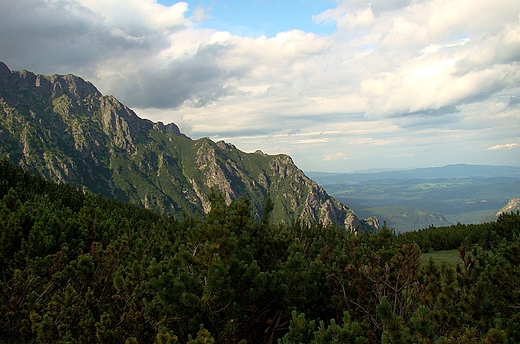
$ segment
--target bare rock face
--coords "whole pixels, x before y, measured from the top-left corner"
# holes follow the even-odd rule
[[[520,210],[520,198],[513,198],[509,200],[507,204],[498,211],[496,212],[495,216],[497,217],[504,213],[516,212],[516,211]]]
[[[371,216],[371,217],[364,219],[366,226],[365,228],[370,228],[379,229],[381,226],[379,220],[376,216]]]
[[[193,140],[182,134],[175,124],[154,123],[140,118],[130,109],[111,96],[104,96],[91,83],[73,75],[42,76],[26,71],[12,71],[4,64],[0,62],[0,154],[15,163],[35,171],[52,180],[69,183],[91,191],[127,201],[168,214],[202,214],[210,210],[208,195],[212,192],[220,192],[228,203],[239,197],[249,197],[254,215],[260,219],[268,195],[274,203],[273,220],[277,222],[298,219],[308,223],[320,221],[326,224],[334,224],[350,230],[378,225],[377,221],[368,222],[357,218],[353,211],[331,197],[299,169],[288,155],[267,155],[260,151],[253,153],[242,152],[233,145],[222,141],[216,143],[206,138]]]
[[[111,138],[115,146],[132,153],[136,151],[136,140],[143,131],[147,131],[150,127],[150,124],[142,120],[131,110],[122,104],[113,97],[111,96],[100,98],[100,108],[102,127],[103,130],[106,135]]]
[[[171,134],[177,136],[179,136],[188,137],[182,133],[181,133],[179,128],[176,124],[172,123],[165,125],[161,122],[156,122],[158,123],[154,123],[153,128],[158,131],[164,134]]]

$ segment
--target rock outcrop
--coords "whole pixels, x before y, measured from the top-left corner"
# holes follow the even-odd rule
[[[506,213],[515,212],[520,210],[520,198],[513,198],[509,200],[507,204],[495,213],[495,217],[497,217],[504,213]]]

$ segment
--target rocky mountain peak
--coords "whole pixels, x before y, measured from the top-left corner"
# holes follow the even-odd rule
[[[86,99],[98,98],[102,96],[101,94],[93,84],[79,77],[70,74],[62,76],[58,75],[49,76],[49,78],[39,75],[37,77],[36,86],[44,87],[50,84],[52,87],[51,98],[57,98],[64,94],[68,95],[72,99],[76,100],[78,104]]]
[[[176,136],[180,136],[187,137],[185,134],[181,133],[180,129],[179,128],[175,123],[170,123],[165,125],[160,121],[153,124],[153,128],[158,131],[165,134],[171,134]]]
[[[4,64],[0,64],[0,156],[7,156],[13,163],[39,172],[47,178],[76,185],[87,190],[128,201],[168,214],[202,214],[208,211],[210,206],[208,195],[215,191],[220,192],[228,203],[242,195],[250,199],[253,212],[259,219],[268,194],[274,202],[273,219],[277,221],[289,221],[296,218],[308,223],[319,221],[337,224],[348,230],[355,230],[365,224],[350,209],[332,198],[297,167],[289,155],[267,155],[262,152],[246,153],[223,141],[216,143],[207,138],[192,140],[183,134],[175,124],[154,123],[138,117],[136,113],[113,97],[102,95],[93,84],[73,75],[37,75],[28,71],[12,71]]]
[[[121,103],[113,96],[102,96],[99,100],[99,111],[101,115],[101,122],[103,131],[113,140],[115,146],[133,153],[136,149],[137,139],[148,131],[153,126],[152,122],[141,119],[130,109]]]
[[[81,78],[71,74],[67,75],[54,75],[50,76],[38,75],[26,70],[16,71],[11,71],[4,63],[0,62],[0,88],[3,97],[12,96],[14,101],[19,101],[20,93],[21,90],[30,90],[35,96],[44,97],[51,99],[56,99],[63,95],[67,95],[76,105],[81,105],[86,102],[87,98],[98,98],[102,95],[93,84]]]

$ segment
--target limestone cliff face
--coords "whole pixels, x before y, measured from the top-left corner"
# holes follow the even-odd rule
[[[298,209],[297,213],[300,218],[309,221],[321,221],[326,224],[338,224],[350,229],[354,229],[360,226],[360,221],[352,210],[332,198],[316,183],[310,179],[299,169],[295,165],[290,157],[285,155],[280,155],[270,163],[270,171],[269,180],[272,180],[272,186],[276,189],[284,190],[281,202],[286,210],[292,211]]]
[[[275,218],[286,220],[296,218],[308,223],[320,221],[326,224],[336,224],[350,230],[354,230],[360,227],[365,228],[370,225],[363,220],[358,219],[352,210],[330,197],[324,190],[311,180],[295,165],[290,157],[286,155],[269,156],[257,151],[251,154],[241,152],[233,146],[222,141],[215,143],[207,139],[197,141],[196,146],[195,164],[202,175],[203,184],[197,184],[192,178],[191,183],[196,190],[213,189],[221,191],[226,201],[230,202],[240,196],[245,195],[253,200],[253,210],[258,218],[261,214],[263,205],[268,194],[275,201],[274,214]],[[205,210],[209,210],[209,203],[205,204],[199,193],[199,198]],[[230,155],[239,157],[231,160]]]
[[[332,198],[320,187],[300,170],[287,155],[270,156],[258,151],[254,153],[244,153],[231,144],[222,141],[216,143],[206,138],[193,140],[183,135],[175,124],[154,123],[140,118],[130,109],[111,96],[104,96],[91,83],[72,75],[42,76],[26,71],[12,71],[4,64],[0,62],[0,155],[8,157],[12,162],[38,172],[52,180],[74,184],[87,190],[128,201],[169,214],[201,214],[209,210],[210,205],[207,195],[213,191],[220,191],[228,203],[243,195],[251,200],[252,210],[257,217],[261,216],[266,198],[269,194],[275,205],[273,221],[288,221],[298,218],[308,222],[319,221],[338,225],[350,230],[368,225],[365,221],[358,219],[352,210]]]
[[[495,217],[497,217],[504,213],[516,212],[516,211],[520,210],[520,198],[513,198],[509,200],[507,204],[495,213]]]

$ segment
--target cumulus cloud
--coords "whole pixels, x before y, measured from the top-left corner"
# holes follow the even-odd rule
[[[516,0],[491,1],[453,0],[344,0],[328,10],[313,16],[315,23],[335,23],[336,31],[328,36],[295,30],[283,31],[272,37],[236,36],[216,28],[204,28],[201,24],[212,15],[211,8],[192,8],[184,1],[166,7],[153,0],[18,0],[0,2],[0,59],[13,69],[27,69],[40,73],[74,73],[90,80],[106,94],[112,94],[141,114],[162,122],[178,121],[180,128],[195,137],[207,136],[224,138],[245,149],[299,154],[299,146],[312,147],[317,151],[306,150],[303,160],[326,161],[339,170],[342,163],[359,161],[354,150],[362,148],[367,156],[427,157],[420,147],[450,147],[452,152],[466,150],[452,159],[468,158],[467,150],[496,150],[508,147],[493,142],[513,142],[518,135],[520,119],[518,111],[520,88],[520,2]],[[396,151],[376,151],[374,147],[393,147]]]

